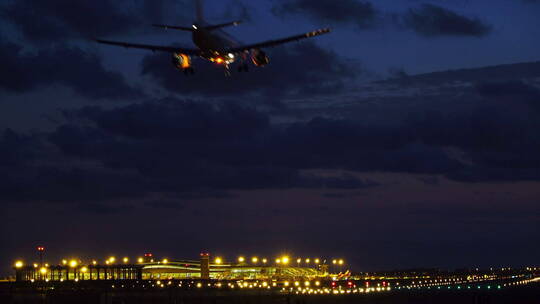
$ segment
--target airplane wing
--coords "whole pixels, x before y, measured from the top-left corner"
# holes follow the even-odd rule
[[[275,40],[271,40],[263,42],[239,47],[227,50],[232,53],[237,53],[242,52],[248,50],[268,47],[272,47],[283,44],[287,43],[301,40],[321,35],[329,33],[332,31],[328,28],[324,28],[326,29],[321,29],[303,34]]]
[[[120,46],[127,48],[133,48],[144,49],[154,51],[159,51],[173,53],[182,53],[187,55],[198,56],[201,54],[201,51],[197,49],[191,49],[175,47],[159,46],[142,44],[138,44],[122,42],[109,41],[105,40],[96,39],[95,41],[99,43],[111,45]]]

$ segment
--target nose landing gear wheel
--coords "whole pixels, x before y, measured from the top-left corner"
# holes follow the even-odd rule
[[[226,77],[230,77],[231,75],[231,73],[229,65],[226,65],[225,68],[224,73]]]

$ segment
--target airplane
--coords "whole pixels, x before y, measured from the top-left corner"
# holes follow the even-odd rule
[[[192,33],[192,39],[197,48],[187,48],[141,44],[95,39],[96,42],[109,45],[120,46],[127,48],[135,48],[172,53],[172,63],[177,69],[182,71],[187,75],[192,75],[195,73],[192,63],[192,57],[200,57],[225,68],[225,75],[230,76],[230,65],[239,59],[241,63],[238,67],[238,72],[248,72],[249,68],[249,58],[256,67],[263,67],[269,64],[270,58],[262,48],[272,47],[329,33],[331,29],[327,28],[317,30],[302,34],[274,40],[270,40],[258,43],[245,45],[240,44],[237,40],[221,30],[226,27],[239,25],[242,21],[236,21],[219,24],[208,24],[205,20],[203,12],[203,4],[202,0],[196,0],[196,20],[191,27],[178,26],[159,24],[153,24],[154,27],[168,29],[190,32]]]

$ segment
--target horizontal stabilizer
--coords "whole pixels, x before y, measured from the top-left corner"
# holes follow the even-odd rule
[[[204,28],[211,31],[212,30],[214,30],[226,27],[232,26],[236,26],[240,24],[242,22],[240,21],[232,21],[234,22],[230,22],[221,24],[205,26]]]
[[[186,31],[190,31],[190,32],[194,31],[194,28],[192,27],[173,26],[168,25],[154,24],[152,26],[160,28],[169,29],[179,30]]]

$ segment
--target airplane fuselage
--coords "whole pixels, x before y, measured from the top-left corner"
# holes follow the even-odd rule
[[[233,48],[239,45],[238,42],[227,34],[219,30],[207,30],[203,28],[196,28],[192,35],[193,42],[201,51],[203,57],[213,62],[229,64],[234,62],[236,58],[233,54],[228,53],[226,50]]]

